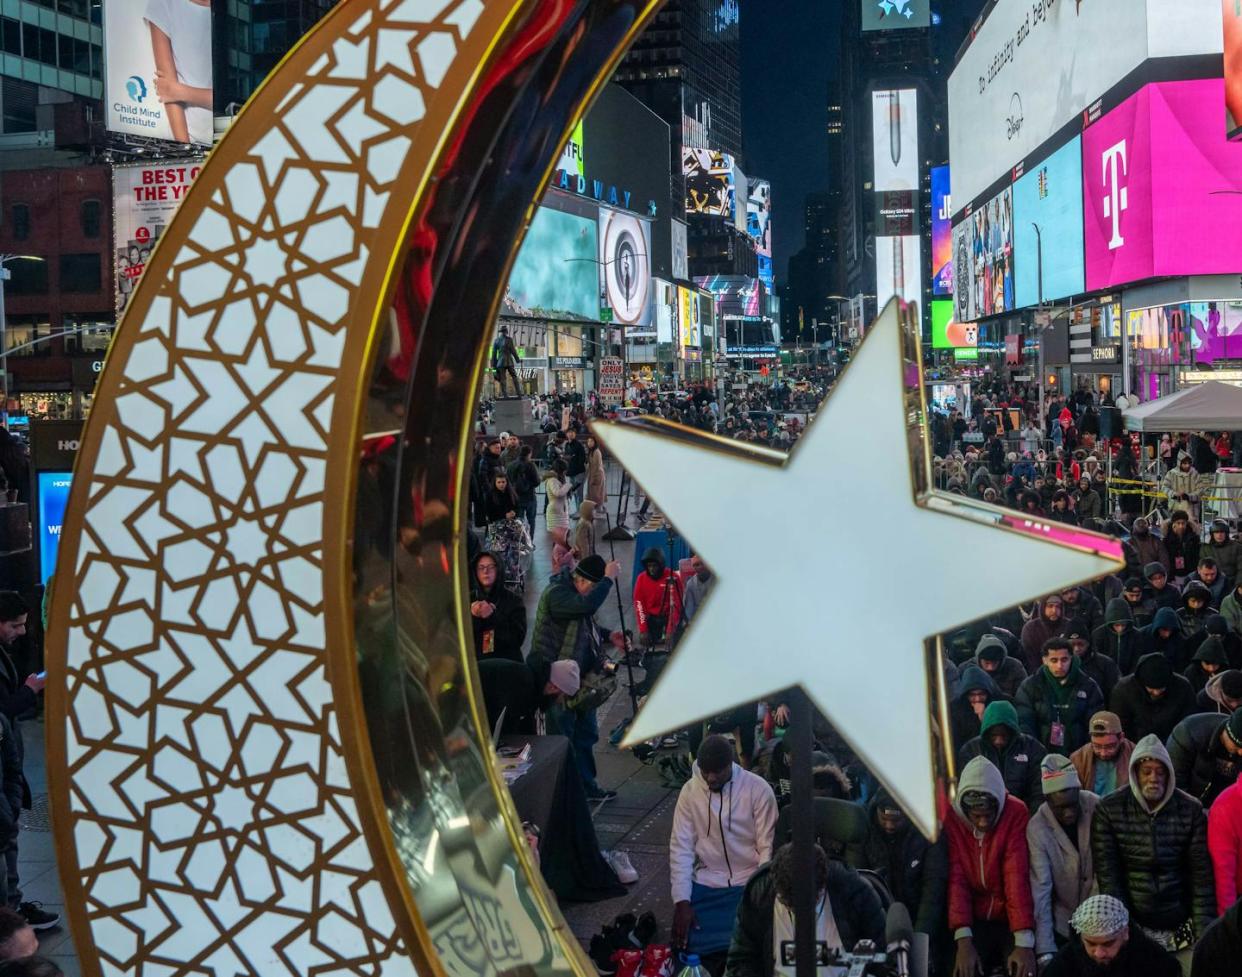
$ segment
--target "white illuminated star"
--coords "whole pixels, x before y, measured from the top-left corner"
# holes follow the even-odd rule
[[[643,740],[800,684],[925,834],[933,838],[937,829],[927,641],[931,637],[1027,599],[1115,571],[1121,566],[1119,545],[1112,539],[1026,522],[1020,516],[951,495],[916,493],[904,388],[900,313],[895,300],[877,322],[800,443],[788,457],[658,421],[598,424],[595,432],[716,572],[711,592],[628,733],[631,741]],[[1053,541],[1057,533],[1072,537],[1073,546]]]

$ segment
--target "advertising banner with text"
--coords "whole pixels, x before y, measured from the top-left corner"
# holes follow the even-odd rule
[[[952,197],[958,209],[967,206],[1140,65],[1151,59],[1221,52],[1221,0],[998,0],[952,72],[948,84]]]
[[[1083,134],[1083,203],[1085,219],[1086,289],[1092,291],[1153,277],[1237,273],[1242,246],[1242,143],[1227,141],[1219,120],[1224,97],[1224,80],[1218,78],[1149,85],[1088,128]]]
[[[120,134],[208,146],[213,142],[213,95],[212,16],[210,0],[106,0],[104,7],[104,52],[106,68],[105,88],[107,129]]]
[[[155,244],[168,225],[180,202],[197,176],[203,162],[201,158],[163,161],[160,165],[130,165],[113,167],[114,222],[116,308],[118,317],[123,313]]]

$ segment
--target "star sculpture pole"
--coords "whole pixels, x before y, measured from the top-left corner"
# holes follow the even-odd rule
[[[627,741],[636,743],[799,684],[928,838],[937,835],[936,767],[931,715],[932,658],[927,647],[934,636],[1028,599],[1115,571],[1122,565],[1120,545],[1110,538],[1040,523],[954,495],[918,490],[931,474],[916,482],[911,440],[924,467],[928,456],[920,409],[907,416],[901,313],[896,300],[887,307],[800,441],[788,456],[657,420],[595,424],[596,434],[714,569],[711,591],[630,729]],[[922,374],[911,364],[911,371],[921,393]]]

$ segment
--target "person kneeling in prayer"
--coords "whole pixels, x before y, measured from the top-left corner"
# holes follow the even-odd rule
[[[724,977],[794,977],[796,970],[794,903],[795,876],[807,867],[798,861],[792,843],[780,847],[771,863],[760,868],[747,885],[738,909]],[[885,915],[876,891],[857,873],[840,862],[830,861],[818,844],[813,847],[816,889],[816,958],[821,967],[831,950],[851,950],[861,940],[867,939],[884,948]]]

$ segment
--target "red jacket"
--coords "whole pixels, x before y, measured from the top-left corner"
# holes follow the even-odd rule
[[[1004,806],[996,826],[981,841],[975,838],[971,827],[954,812],[944,822],[949,848],[949,924],[952,931],[973,925],[976,920],[1007,920],[1011,932],[1035,929],[1034,907],[1030,884],[1029,857],[1026,835],[1028,811],[1024,803],[1011,795],[1006,795]]]
[[[640,634],[647,634],[647,620],[650,615],[666,615],[665,636],[670,637],[675,633],[682,613],[682,584],[676,573],[667,568],[659,579],[654,579],[644,570],[634,583],[633,596]]]
[[[1212,804],[1208,811],[1208,847],[1214,870],[1218,914],[1223,915],[1242,895],[1242,775],[1237,782],[1223,791]]]

